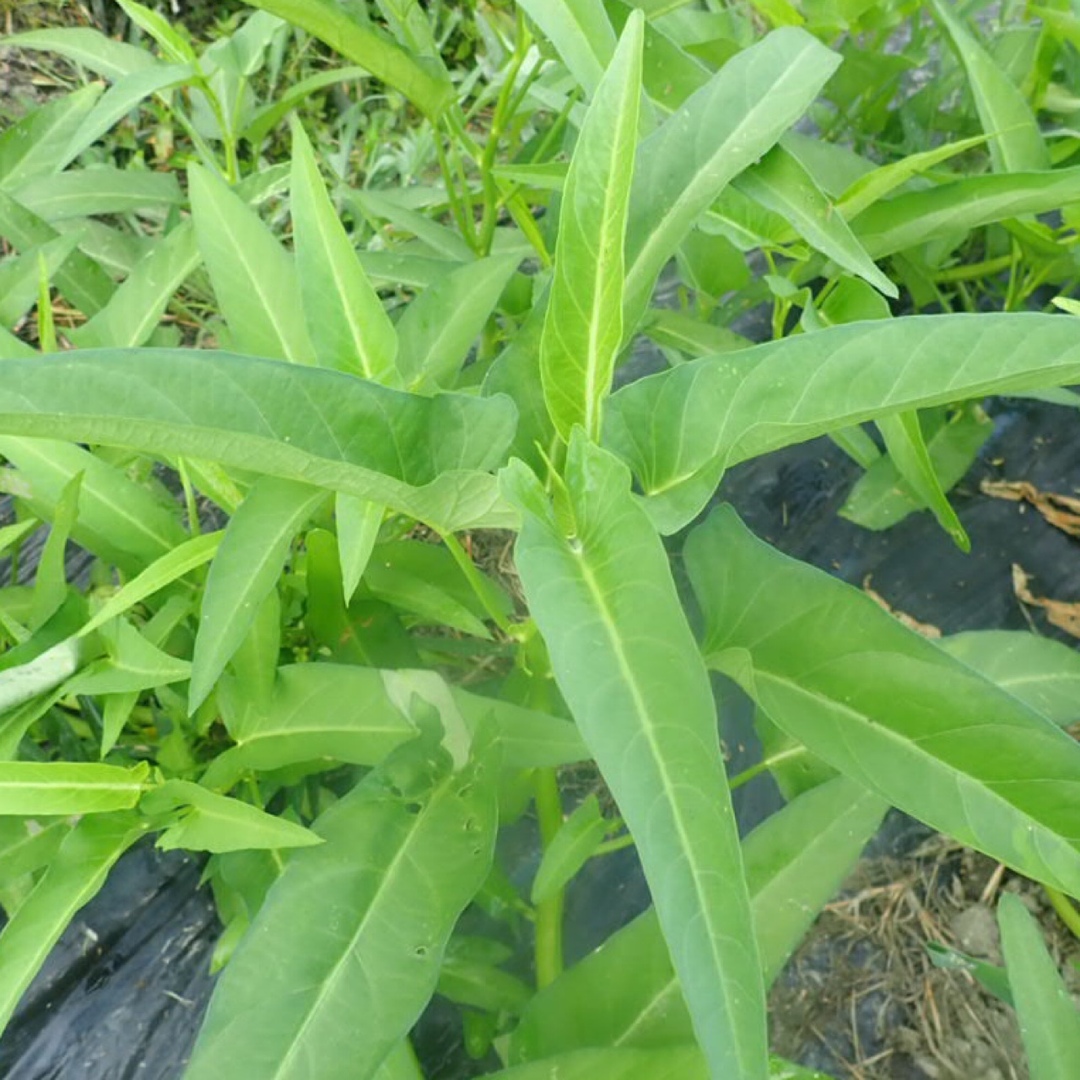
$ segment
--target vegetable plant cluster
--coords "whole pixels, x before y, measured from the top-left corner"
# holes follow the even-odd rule
[[[1080,749],[1071,734],[1080,659],[1060,642],[999,631],[926,641],[841,580],[776,552],[713,497],[730,466],[826,434],[865,469],[843,512],[873,530],[928,510],[957,545],[969,543],[948,496],[989,434],[986,395],[1033,395],[1075,409],[1079,378],[1080,10],[1065,0],[1038,5],[848,0],[559,0],[423,5],[395,0],[261,0],[189,32],[164,4],[96,4],[108,34],[75,11],[64,25],[24,29],[2,43],[47,76],[48,92],[10,117],[0,137],[0,487],[16,508],[0,532],[10,574],[0,592],[0,1020],[6,1024],[53,944],[128,848],[152,834],[160,848],[200,851],[224,928],[213,959],[220,977],[184,1077],[418,1080],[425,1075],[408,1035],[435,993],[458,1005],[477,1072],[518,1080],[758,1080],[817,1076],[768,1054],[766,991],[892,805],[1044,886],[1067,919],[1080,892]],[[998,910],[1007,974],[1034,1080],[1076,1080],[1080,1017],[1027,909],[1008,893]],[[577,964],[563,962],[565,890],[588,861],[633,844],[654,905]],[[731,798],[712,673],[747,693],[785,808],[740,838]],[[539,860],[526,881],[501,865],[498,833],[526,815],[538,822]],[[619,372],[646,338],[667,363],[644,379]],[[69,541],[94,556],[87,580],[65,579]],[[745,338],[746,313],[765,310],[768,341]],[[610,800],[567,782],[594,767]],[[680,548],[689,588],[676,588],[666,536]],[[32,577],[19,572],[47,524]]]

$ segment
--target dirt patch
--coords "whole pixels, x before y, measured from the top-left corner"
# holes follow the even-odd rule
[[[1028,1080],[1016,1014],[980,986],[968,972],[936,968],[926,948],[929,943],[948,945],[994,965],[1002,964],[994,909],[1001,890],[1017,893],[1040,922],[1048,944],[1074,994],[1080,993],[1080,945],[1057,918],[1040,886],[1004,871],[993,860],[935,836],[906,858],[883,857],[862,861],[835,902],[828,906],[775,985],[770,1000],[774,1050],[838,1077],[878,1080]]]

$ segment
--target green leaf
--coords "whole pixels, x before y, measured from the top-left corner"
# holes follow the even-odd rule
[[[39,106],[11,125],[0,136],[0,187],[11,193],[29,183],[58,171],[67,163],[63,154],[103,90],[99,83],[89,85]]]
[[[76,674],[64,688],[66,694],[98,695],[136,692],[187,680],[190,676],[190,664],[167,654],[149,641],[134,627],[122,620],[118,620],[110,627],[102,630],[100,637],[104,640],[109,656],[93,662]]]
[[[939,643],[946,652],[1060,726],[1069,726],[1080,718],[1080,654],[1065,644],[1024,631],[988,630],[962,633],[943,638]]]
[[[522,0],[520,6],[551,43],[573,78],[590,99],[596,95],[604,73],[616,51],[616,37],[601,0]]]
[[[73,252],[54,276],[55,283],[67,298],[89,317],[105,306],[114,290],[113,282],[99,265],[79,250]],[[60,233],[5,192],[0,184],[0,234],[16,248],[23,251],[45,244],[59,237]]]
[[[953,157],[982,144],[987,141],[987,136],[982,135],[945,144],[928,151],[908,155],[894,162],[890,162],[860,176],[851,182],[838,199],[836,208],[848,221],[914,177]]]
[[[459,232],[410,207],[408,203],[408,189],[398,192],[389,191],[382,193],[370,190],[347,190],[344,195],[346,202],[357,208],[377,231],[382,220],[388,222],[394,227],[394,232],[412,233],[436,257],[459,263],[471,262],[475,257],[472,250]]]
[[[26,485],[19,491],[22,502],[43,520],[51,520],[63,489],[75,475],[82,474],[79,502],[79,518],[72,530],[73,540],[128,572],[136,572],[186,538],[174,505],[131,479],[121,468],[113,466],[81,447],[48,439],[0,437],[0,453],[18,468],[20,480]]]
[[[447,773],[446,752],[422,739],[407,746],[316,821],[314,829],[326,843],[293,853],[218,983],[185,1078],[191,1080],[232,1075],[260,1078],[295,1076],[369,1078],[416,1021],[433,992],[446,943],[462,910],[483,883],[492,859],[496,828],[495,770],[488,745],[483,742],[463,769]]]
[[[82,474],[77,472],[67,483],[62,491],[54,509],[52,526],[42,548],[35,574],[34,596],[29,621],[30,630],[37,630],[62,606],[67,594],[66,569],[66,548],[73,526],[77,520]]]
[[[220,853],[249,849],[273,849],[314,846],[321,842],[317,835],[287,819],[270,815],[249,804],[213,793],[201,785],[181,780],[170,780],[144,794],[139,804],[140,811],[149,817],[170,819],[156,845],[162,850],[185,849]],[[153,827],[163,827],[159,821]]]
[[[601,400],[608,394],[616,355],[621,344],[624,265],[624,243],[641,96],[642,17],[636,12],[628,21],[617,51],[600,83],[581,129],[563,192],[554,273],[540,348],[540,362],[547,408],[561,436],[567,440],[574,425],[581,424],[594,439],[599,433]]]
[[[341,66],[317,72],[299,80],[277,88],[274,97],[257,108],[239,135],[254,146],[258,146],[283,119],[308,97],[320,89],[337,83],[354,81],[366,77],[366,69],[354,66]]]
[[[922,821],[1048,885],[1076,895],[1080,887],[1080,746],[1047,720],[903,626],[861,592],[756,540],[726,507],[693,532],[686,548],[687,567],[708,626],[703,648],[712,665],[731,672],[778,726],[817,756]],[[760,595],[763,583],[787,600],[781,605],[766,603]]]
[[[927,942],[925,946],[928,955],[934,966],[945,970],[966,972],[986,990],[1005,1004],[1013,1005],[1012,993],[1005,969],[968,956],[960,951],[937,942]]]
[[[759,159],[806,110],[841,60],[805,31],[791,28],[770,33],[764,40],[738,53],[637,148],[626,238],[625,333],[632,333],[647,305],[657,277],[697,221],[732,178]]]
[[[221,312],[229,326],[234,346],[251,354],[310,364],[315,358],[300,304],[300,287],[293,261],[258,215],[220,179],[203,167],[191,165],[188,175],[193,218],[198,245],[208,269]]]
[[[602,1076],[605,1080],[706,1080],[710,1075],[700,1051],[694,1045],[651,1050],[617,1049],[612,1048],[579,1050],[489,1074],[492,1080],[596,1080]]]
[[[652,514],[664,532],[674,531],[694,518],[712,494],[726,466],[844,427],[898,412],[999,393],[1009,393],[1080,381],[1080,328],[1068,317],[1024,313],[911,317],[835,326],[721,356],[704,358],[632,384],[613,395],[606,411],[605,444],[626,459],[640,480]],[[651,432],[679,430],[680,438],[653,439]]]
[[[252,5],[280,17],[320,39],[353,63],[362,66],[373,76],[399,91],[432,121],[436,121],[454,99],[455,90],[446,72],[412,55],[359,21],[333,0],[251,0]]]
[[[5,713],[59,687],[78,670],[79,665],[86,659],[86,650],[77,639],[67,638],[48,648],[32,658],[20,663],[12,663],[0,671],[0,715]],[[10,661],[12,650],[5,655],[5,659]]]
[[[21,256],[5,258],[0,264],[0,325],[13,328],[37,301],[38,287],[42,259],[46,278],[51,281],[78,245],[77,236],[60,236],[30,250]]]
[[[547,644],[557,683],[633,835],[700,1041],[715,1073],[749,1079],[766,1076],[764,995],[735,825],[719,750],[715,710],[709,680],[680,607],[662,543],[631,494],[627,471],[613,458],[578,435],[570,443],[566,477],[573,536],[566,538],[538,481],[518,462],[504,471],[504,483],[523,512],[524,523],[516,549],[517,566],[531,610]]]
[[[323,185],[311,143],[298,120],[294,120],[292,128],[293,147],[291,196],[296,262],[305,319],[318,364],[360,374],[369,379],[388,384],[396,384],[397,333],[357,258],[354,248]]]
[[[11,35],[2,40],[4,47],[41,51],[62,56],[109,80],[116,80],[136,71],[159,66],[154,57],[144,49],[125,43],[116,41],[97,30],[86,27],[57,27]]]
[[[951,490],[966,474],[980,449],[993,432],[993,422],[977,404],[970,403],[947,417],[942,410],[933,410],[920,415],[932,466],[943,490]],[[895,465],[887,455],[879,455],[870,461],[866,473],[856,482],[839,513],[844,517],[867,529],[886,530],[925,505],[901,477]]]
[[[245,639],[267,595],[276,587],[295,537],[326,496],[326,491],[290,480],[266,476],[258,479],[227,525],[207,577],[192,662],[191,683],[188,694],[189,713],[197,709],[208,696],[232,655]]]
[[[129,809],[136,805],[143,792],[150,766],[144,762],[130,768],[99,764],[72,764],[61,762],[0,762],[0,814],[43,815],[86,814]]]
[[[775,146],[760,163],[742,174],[735,182],[737,188],[772,212],[782,215],[807,242],[838,265],[870,283],[887,296],[895,298],[899,295],[897,288],[874,264],[844,220],[797,159],[782,146]]]
[[[398,364],[405,386],[413,391],[432,392],[438,387],[452,384],[470,349],[486,323],[520,260],[517,255],[490,257],[447,271],[441,279],[408,305],[396,327],[399,341]]]
[[[654,909],[649,910],[611,936],[607,941],[534,997],[511,1038],[509,1060],[515,1064],[590,1046],[639,1047],[644,1049],[693,1041],[690,1019]],[[841,776],[802,794],[751,832],[743,842],[743,855],[766,984],[773,982],[819,912],[833,896],[879,824],[885,808],[880,799]]]
[[[385,506],[352,496],[339,493],[335,500],[335,517],[344,601],[347,606],[356,591],[377,541],[386,511]]]
[[[878,259],[930,241],[943,238],[960,239],[967,232],[981,226],[1019,216],[1052,212],[1077,201],[1080,167],[1044,172],[1030,172],[968,177],[924,190],[901,194],[870,206],[851,221],[852,230],[872,258]]]
[[[54,859],[61,844],[73,826],[65,819],[52,820],[44,819],[3,818],[0,822],[0,887],[10,885],[22,877],[48,866]]]
[[[251,708],[249,687],[228,677],[222,682],[221,703],[229,734],[238,744],[214,759],[202,780],[206,786],[219,789],[231,788],[244,770],[269,771],[293,764],[318,760],[374,766],[416,734],[416,725],[400,706],[399,696],[392,694],[385,673],[374,668],[322,663],[281,666],[265,707]],[[490,719],[499,732],[504,764],[510,768],[556,766],[582,760],[587,753],[574,726],[555,717],[451,687],[449,692],[466,725],[475,732]],[[413,687],[423,700],[431,687]]]
[[[100,165],[36,179],[13,193],[25,207],[51,222],[91,215],[133,213],[151,208],[165,208],[182,205],[184,199],[175,175]]]
[[[512,519],[500,506],[494,478],[482,472],[500,463],[513,432],[514,408],[507,398],[444,394],[429,398],[405,394],[339,373],[232,354],[179,350],[88,350],[5,362],[0,395],[0,432],[41,437],[62,434],[74,440],[219,461],[227,465],[325,487],[382,502],[449,533],[482,521],[505,524]]]
[[[1068,1080],[1075,1072],[1080,1056],[1080,1015],[1046,947],[1041,930],[1018,896],[1004,893],[998,906],[998,919],[1009,982],[1019,1018],[1022,1038],[1033,1080]]]
[[[173,27],[164,15],[132,0],[116,0],[131,21],[151,37],[159,45],[170,60],[180,63],[197,63],[197,56],[187,39]]]
[[[92,815],[82,819],[64,840],[59,851],[30,895],[0,933],[0,1031],[6,1026],[20,999],[71,919],[100,889],[115,861],[145,832],[145,826],[134,813]]]
[[[531,900],[533,904],[541,903],[564,886],[592,856],[612,827],[612,823],[602,816],[595,795],[590,795],[563,823],[545,851],[532,885]]]
[[[162,315],[175,292],[198,266],[200,259],[192,226],[186,221],[154,244],[116,291],[108,303],[81,327],[68,331],[67,336],[80,348],[113,347],[134,347],[144,344],[159,324]]]
[[[955,512],[947,499],[925,442],[917,410],[911,410],[882,417],[877,420],[877,426],[883,437],[888,454],[900,475],[921,503],[929,507],[940,525],[949,535],[960,550],[970,553],[971,543]]]
[[[989,138],[989,149],[995,172],[1012,172],[1049,169],[1049,155],[1034,114],[1021,92],[942,0],[932,0],[933,11],[948,33],[964,67],[983,130]]]
[[[79,637],[86,637],[112,619],[124,613],[144,599],[209,561],[217,551],[224,533],[219,531],[195,537],[179,545],[153,563],[109,598],[79,631]]]

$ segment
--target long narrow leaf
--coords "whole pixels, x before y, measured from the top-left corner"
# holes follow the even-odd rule
[[[621,345],[625,233],[641,96],[642,17],[637,12],[629,19],[618,49],[601,82],[581,129],[564,189],[554,272],[540,349],[540,361],[548,412],[565,440],[574,425],[581,424],[594,439],[599,433],[601,399],[608,393],[616,354]]]
[[[478,521],[513,521],[500,505],[494,479],[483,471],[500,464],[513,431],[514,409],[508,398],[442,394],[430,399],[406,394],[335,372],[237,355],[189,350],[90,350],[5,363],[0,395],[0,432],[40,437],[61,433],[70,439],[205,459],[346,492],[384,503],[450,532]]]
[[[421,61],[359,21],[333,0],[250,0],[252,5],[275,15],[308,32],[404,95],[431,120],[436,121],[453,100],[454,88],[444,69]]]
[[[1035,314],[990,314],[898,318],[837,326],[748,349],[694,361],[627,387],[612,396],[606,411],[605,443],[630,462],[649,499],[650,509],[664,531],[673,531],[690,521],[707,502],[728,465],[850,425],[915,408],[1080,381],[1080,325],[1065,316]],[[653,432],[678,432],[678,438],[654,437]]]
[[[519,462],[503,475],[525,518],[515,557],[529,604],[550,651],[555,677],[634,837],[697,1033],[715,1075],[757,1080],[766,1075],[764,995],[735,823],[720,755],[714,703],[708,678],[678,601],[662,543],[631,494],[626,470],[604,452],[576,436],[570,446],[567,469],[569,501],[559,516],[573,516],[572,536],[565,536],[537,480]]]
[[[998,907],[998,918],[1009,983],[1019,1018],[1021,1031],[1032,1080],[1071,1080],[1080,1059],[1080,1014],[1047,950],[1040,927],[1017,896],[1005,892]]]
[[[730,508],[722,508],[692,534],[686,546],[687,568],[707,621],[704,648],[711,663],[737,678],[776,724],[826,762],[930,825],[1040,881],[1073,894],[1080,894],[1080,746],[1060,729],[890,617],[861,592],[754,539]],[[788,598],[783,607],[759,602],[764,588]]]
[[[132,812],[86,816],[64,840],[59,851],[30,895],[0,933],[0,1031],[6,1026],[18,1002],[71,919],[100,889],[115,861],[147,830],[144,821]]]
[[[305,318],[318,364],[354,372],[372,380],[390,385],[396,383],[397,334],[380,300],[357,259],[354,248],[323,185],[311,143],[298,120],[292,127],[293,143],[291,206],[294,223],[294,242]]]
[[[446,943],[459,914],[483,882],[491,863],[496,829],[496,776],[490,754],[482,750],[459,771],[444,776],[446,751],[418,742],[400,749],[400,771],[377,772],[318,819],[313,829],[326,843],[294,853],[219,981],[184,1080],[215,1080],[223,1075],[273,1080],[304,1075],[327,1080],[367,1080],[411,1028],[433,992]],[[418,790],[400,790],[410,776],[435,778]]]
[[[807,109],[841,60],[802,30],[788,28],[773,33],[728,61],[707,85],[693,95],[638,147],[631,197],[626,245],[625,333],[633,332],[646,307],[658,275],[697,220],[734,176],[758,160]]]
[[[189,711],[194,711],[206,698],[231,657],[247,635],[266,596],[276,587],[294,537],[327,494],[321,489],[274,477],[260,477],[228,524],[210,568],[203,597],[198,634],[195,642],[188,702]]]

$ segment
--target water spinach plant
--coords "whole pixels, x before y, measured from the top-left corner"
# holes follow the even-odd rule
[[[901,251],[910,276],[943,238],[1061,204],[1076,178],[1032,147],[1033,118],[947,7],[932,5],[966,61],[985,129],[964,147],[993,151],[996,187],[903,186],[947,154],[858,173],[839,199],[825,195],[827,169],[792,129],[836,79],[842,56],[794,24],[707,50],[679,5],[529,1],[485,15],[490,69],[472,83],[443,64],[433,22],[416,6],[379,3],[378,26],[363,5],[273,0],[202,52],[153,9],[119,0],[156,53],[80,28],[22,34],[13,44],[66,56],[105,79],[46,103],[0,135],[0,231],[19,253],[3,263],[0,406],[3,485],[20,508],[0,543],[15,552],[41,521],[52,526],[32,583],[0,592],[0,895],[9,918],[0,936],[0,1020],[6,1022],[62,930],[139,838],[210,854],[206,869],[225,928],[214,960],[221,975],[185,1077],[416,1079],[424,1075],[408,1035],[434,993],[460,1004],[470,1051],[499,1077],[750,1079],[812,1075],[769,1054],[765,992],[892,805],[1068,898],[1080,896],[1080,748],[1063,727],[1075,717],[1045,686],[1077,660],[1064,646],[1027,638],[1028,679],[1002,668],[1014,636],[925,641],[854,588],[759,541],[714,495],[728,467],[827,433],[855,453],[882,453],[861,425],[876,423],[896,483],[966,544],[925,435],[926,416],[996,393],[1038,393],[1080,382],[1080,323],[1063,312],[891,316],[898,289],[879,263]],[[356,190],[293,114],[288,163],[268,165],[260,148],[314,92],[372,73],[423,118],[440,184]],[[1025,909],[1009,897],[1000,910],[1005,953],[1036,1080],[1064,1080],[1080,1054],[1080,1021]],[[774,301],[776,340],[754,346],[712,319],[710,304],[673,313],[652,301],[666,267],[699,293],[739,259],[736,239],[782,227],[783,261],[746,293]],[[583,959],[566,967],[562,938],[566,888],[588,860],[633,843],[654,905]],[[711,676],[732,679],[751,699],[787,806],[743,838],[736,827]],[[139,107],[185,142],[185,174],[95,158],[96,140]],[[320,70],[260,104],[256,88],[299,31],[334,45],[356,68]],[[543,849],[529,881],[512,880],[499,863],[497,837],[532,806]],[[662,344],[673,366],[613,391],[617,370],[642,331]],[[561,782],[592,761],[612,799],[574,798]],[[89,586],[64,580],[69,538],[97,557]],[[664,537],[678,537],[688,581],[678,588]],[[79,317],[57,328],[51,284]]]

